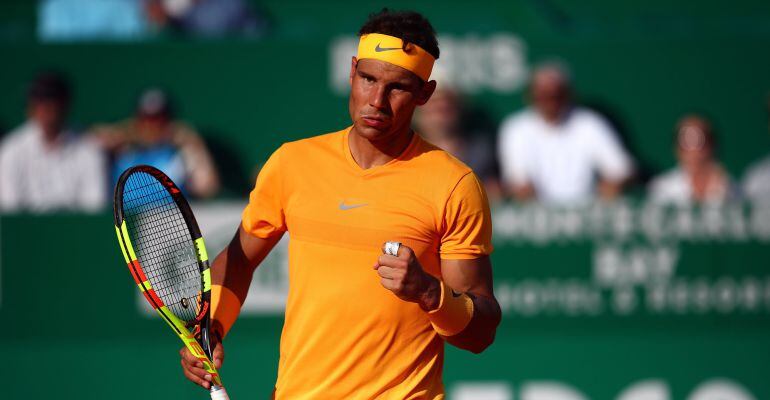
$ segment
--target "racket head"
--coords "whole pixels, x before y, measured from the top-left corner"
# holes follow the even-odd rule
[[[155,309],[164,305],[189,327],[197,325],[206,317],[210,301],[209,280],[205,276],[208,272],[208,259],[199,228],[189,205],[179,189],[169,177],[154,167],[142,165],[127,169],[119,178],[115,194],[115,224],[129,240],[123,240],[122,245],[130,244],[136,260],[130,265],[137,278],[147,278],[137,282],[144,291],[156,294],[147,298]]]
[[[114,222],[120,246],[128,267],[136,283],[147,301],[171,327],[194,355],[202,361],[206,370],[212,374],[213,382],[221,386],[217,372],[213,365],[209,333],[210,329],[210,273],[208,256],[202,236],[190,206],[178,186],[163,172],[151,166],[139,165],[128,169],[122,173],[115,188],[114,201]],[[200,334],[200,343],[191,332],[191,328]]]

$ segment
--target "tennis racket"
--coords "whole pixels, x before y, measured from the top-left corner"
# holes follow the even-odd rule
[[[190,207],[180,190],[167,175],[154,167],[139,165],[128,169],[121,175],[115,188],[114,207],[115,226],[120,247],[132,276],[145,298],[185,344],[191,353],[201,361],[205,370],[212,376],[211,398],[215,400],[228,400],[227,395],[213,361],[210,340],[210,289],[211,283],[208,257],[203,238]]]

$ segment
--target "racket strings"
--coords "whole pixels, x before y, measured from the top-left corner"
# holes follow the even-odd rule
[[[151,175],[140,171],[131,175],[126,181],[123,194],[123,211],[130,237],[134,245],[136,255],[151,285],[159,297],[177,317],[187,322],[194,320],[199,310],[201,286],[201,278],[195,249],[183,216],[176,203],[163,185]]]

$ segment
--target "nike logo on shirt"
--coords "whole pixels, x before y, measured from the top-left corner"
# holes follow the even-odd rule
[[[343,211],[361,207],[368,205],[368,204],[365,203],[359,204],[346,205],[344,201],[344,199],[339,205],[339,209]]]

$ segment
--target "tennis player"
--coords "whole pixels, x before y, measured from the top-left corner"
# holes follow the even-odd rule
[[[285,144],[273,153],[261,171],[235,238],[212,264],[212,313],[216,330],[223,339],[237,317],[248,290],[252,273],[285,232],[289,233],[289,288],[274,397],[280,399],[369,399],[443,399],[442,372],[445,342],[478,354],[491,344],[502,315],[492,289],[490,212],[485,192],[471,169],[443,151],[421,139],[410,127],[414,109],[428,101],[437,84],[428,78],[439,50],[432,25],[419,13],[384,11],[372,15],[360,30],[358,52],[351,62],[349,110],[353,125],[340,131]],[[182,366],[188,379],[208,389],[208,378],[196,359],[182,349]],[[224,354],[220,343],[214,353],[216,367],[221,366]]]

